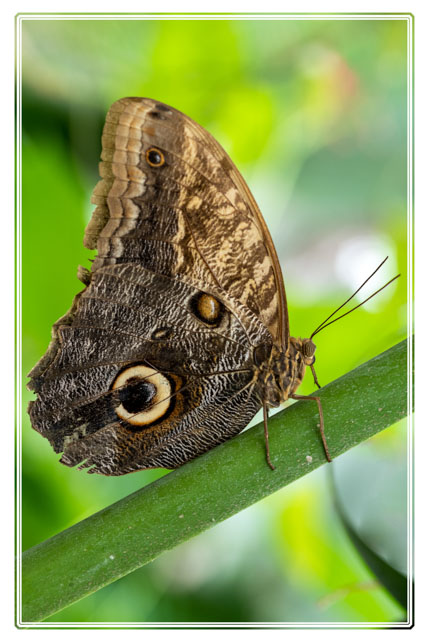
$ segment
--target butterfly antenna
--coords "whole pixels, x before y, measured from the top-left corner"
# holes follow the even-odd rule
[[[331,318],[342,308],[352,299],[375,274],[382,266],[387,260],[388,255],[380,264],[371,274],[359,287],[350,297],[329,315],[315,330],[312,334],[311,338],[317,333],[321,330],[322,326]]]
[[[349,298],[336,309],[319,325],[311,335],[310,338],[311,339],[318,333],[327,326],[340,319],[347,315],[361,306],[385,288],[400,276],[400,274],[395,276],[379,289],[363,301],[345,313],[340,316],[329,322],[328,321],[354,297],[375,274],[383,265],[387,261],[388,255],[370,275]]]

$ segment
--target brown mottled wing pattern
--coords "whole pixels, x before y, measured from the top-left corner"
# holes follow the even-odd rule
[[[278,260],[267,227],[251,194],[240,174],[223,149],[207,131],[179,111],[149,99],[125,98],[113,104],[108,112],[102,140],[103,146],[100,168],[102,179],[95,188],[93,202],[98,205],[86,232],[85,243],[89,248],[98,248],[98,257],[92,270],[103,264],[140,259],[144,251],[157,259],[159,251],[171,252],[164,243],[173,245],[175,252],[172,260],[165,257],[167,273],[180,274],[219,286],[255,313],[277,341],[288,338],[284,287]],[[164,166],[152,169],[145,161],[144,154],[151,146],[160,149],[165,157]],[[162,216],[152,214],[161,207],[165,207]]]
[[[31,373],[31,386],[39,395],[29,408],[33,427],[47,437],[66,465],[79,465],[93,473],[118,475],[149,467],[175,468],[242,430],[261,405],[255,393],[254,347],[261,345],[285,344],[289,338],[284,289],[277,258],[262,217],[240,174],[215,140],[201,127],[176,110],[150,99],[126,98],[114,103],[108,112],[102,140],[101,180],[94,191],[93,201],[97,206],[85,233],[85,246],[99,250],[90,272],[81,269],[79,276],[87,286],[75,299],[69,312],[54,325],[50,348]]]

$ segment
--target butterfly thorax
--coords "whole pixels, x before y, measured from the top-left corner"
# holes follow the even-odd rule
[[[314,362],[314,356],[315,346],[311,339],[305,339],[290,337],[286,351],[274,343],[268,358],[261,363],[257,370],[257,389],[262,401],[271,407],[276,407],[285,402],[298,388],[304,377],[306,366],[311,366]]]

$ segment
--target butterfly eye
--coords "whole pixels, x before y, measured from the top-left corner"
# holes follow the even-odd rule
[[[158,149],[152,147],[147,150],[145,156],[146,154],[146,159],[149,165],[154,167],[158,167],[163,165],[165,161],[163,153]]]
[[[120,373],[115,380],[111,388],[117,392],[120,403],[115,409],[117,416],[133,426],[146,427],[163,417],[169,409],[171,403],[172,385],[168,378],[158,371],[144,365],[133,365]]]
[[[314,355],[316,348],[315,344],[310,340],[307,340],[307,341],[303,343],[303,355],[306,357],[310,358]]]

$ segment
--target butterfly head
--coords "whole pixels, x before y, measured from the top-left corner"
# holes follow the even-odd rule
[[[315,360],[314,354],[316,349],[316,346],[310,337],[306,339],[298,339],[298,342],[296,342],[297,349],[301,352],[304,362],[305,366],[310,366],[314,364]]]

